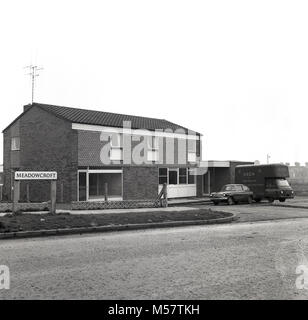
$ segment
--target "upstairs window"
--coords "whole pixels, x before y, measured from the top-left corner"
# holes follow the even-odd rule
[[[153,162],[157,162],[159,159],[159,152],[158,154],[159,146],[159,141],[158,137],[154,136],[151,136],[147,137],[148,150],[147,153],[147,160]]]
[[[160,159],[158,159],[159,154],[158,156],[158,151],[156,150],[149,150],[147,153],[147,160],[152,162],[156,162]]]
[[[112,148],[122,148],[123,146],[123,136],[120,134],[112,134],[110,142]]]
[[[195,162],[197,161],[196,146],[196,141],[192,140],[188,140],[188,162]]]
[[[110,142],[111,147],[110,154],[110,160],[117,161],[119,161],[123,159],[123,136],[120,134],[112,134]]]
[[[13,137],[11,140],[11,151],[19,151],[20,149],[20,138],[18,137]]]
[[[188,162],[196,162],[196,153],[194,152],[189,152],[188,155]]]
[[[158,150],[159,148],[159,138],[156,136],[149,136],[148,138],[147,136],[148,148],[151,150]]]

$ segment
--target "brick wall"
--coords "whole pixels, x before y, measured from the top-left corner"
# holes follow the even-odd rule
[[[16,121],[8,130],[4,132],[3,137],[4,141],[3,142],[3,180],[4,184],[3,193],[4,199],[11,199],[12,175],[12,169],[20,167],[20,151],[11,151],[11,137],[20,137],[20,121]]]
[[[132,200],[151,199],[155,199],[158,194],[158,167],[123,167],[123,200]]]
[[[61,197],[61,185],[63,185],[63,198],[64,202],[68,202],[76,200],[77,194],[77,172],[78,168],[77,159],[77,133],[71,129],[71,123],[65,121],[39,108],[34,106],[20,118],[19,122],[20,144],[21,145],[19,170],[32,171],[58,171],[57,192],[57,200],[60,201]],[[50,198],[50,182],[46,181],[23,181],[21,184],[21,200],[26,199],[26,185],[29,184],[30,196],[30,201],[48,201]],[[10,138],[12,135],[13,126],[4,133],[4,154],[5,190],[10,200],[10,177],[12,153],[10,150]]]

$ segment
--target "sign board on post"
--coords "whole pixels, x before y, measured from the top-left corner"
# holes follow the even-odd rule
[[[57,172],[45,172],[41,171],[35,172],[26,171],[24,172],[20,171],[16,171],[15,174],[15,180],[57,180]]]
[[[19,197],[19,188],[20,180],[51,180],[51,213],[54,214],[56,213],[56,188],[57,172],[53,172],[37,171],[34,172],[30,171],[16,171],[15,174],[14,191],[13,208],[13,212],[16,212],[17,205]]]

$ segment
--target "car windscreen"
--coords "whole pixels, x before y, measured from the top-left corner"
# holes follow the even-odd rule
[[[243,190],[241,186],[239,185],[227,185],[223,187],[221,191],[241,191]]]
[[[285,179],[278,179],[277,182],[277,186],[282,187],[290,187],[290,186],[287,180]]]
[[[266,183],[266,187],[269,188],[273,188],[286,187],[290,187],[290,186],[287,180],[285,179],[267,179]]]

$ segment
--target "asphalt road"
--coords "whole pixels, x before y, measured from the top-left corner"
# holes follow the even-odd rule
[[[308,218],[308,208],[294,208],[286,206],[279,206],[275,204],[270,204],[265,202],[258,204],[254,203],[250,205],[249,204],[229,205],[224,204],[216,206],[211,206],[212,210],[222,211],[237,214],[239,218],[238,222],[249,222],[262,221],[282,219]],[[202,207],[201,205],[197,207]]]
[[[22,240],[1,240],[0,245],[0,265],[8,265],[11,273],[11,290],[0,290],[0,299],[18,298],[23,299],[284,299],[306,299],[308,290],[296,288],[296,266],[305,263],[305,251],[308,258],[308,218],[296,220],[281,220],[273,222],[264,222],[181,228],[63,237],[42,238]]]

